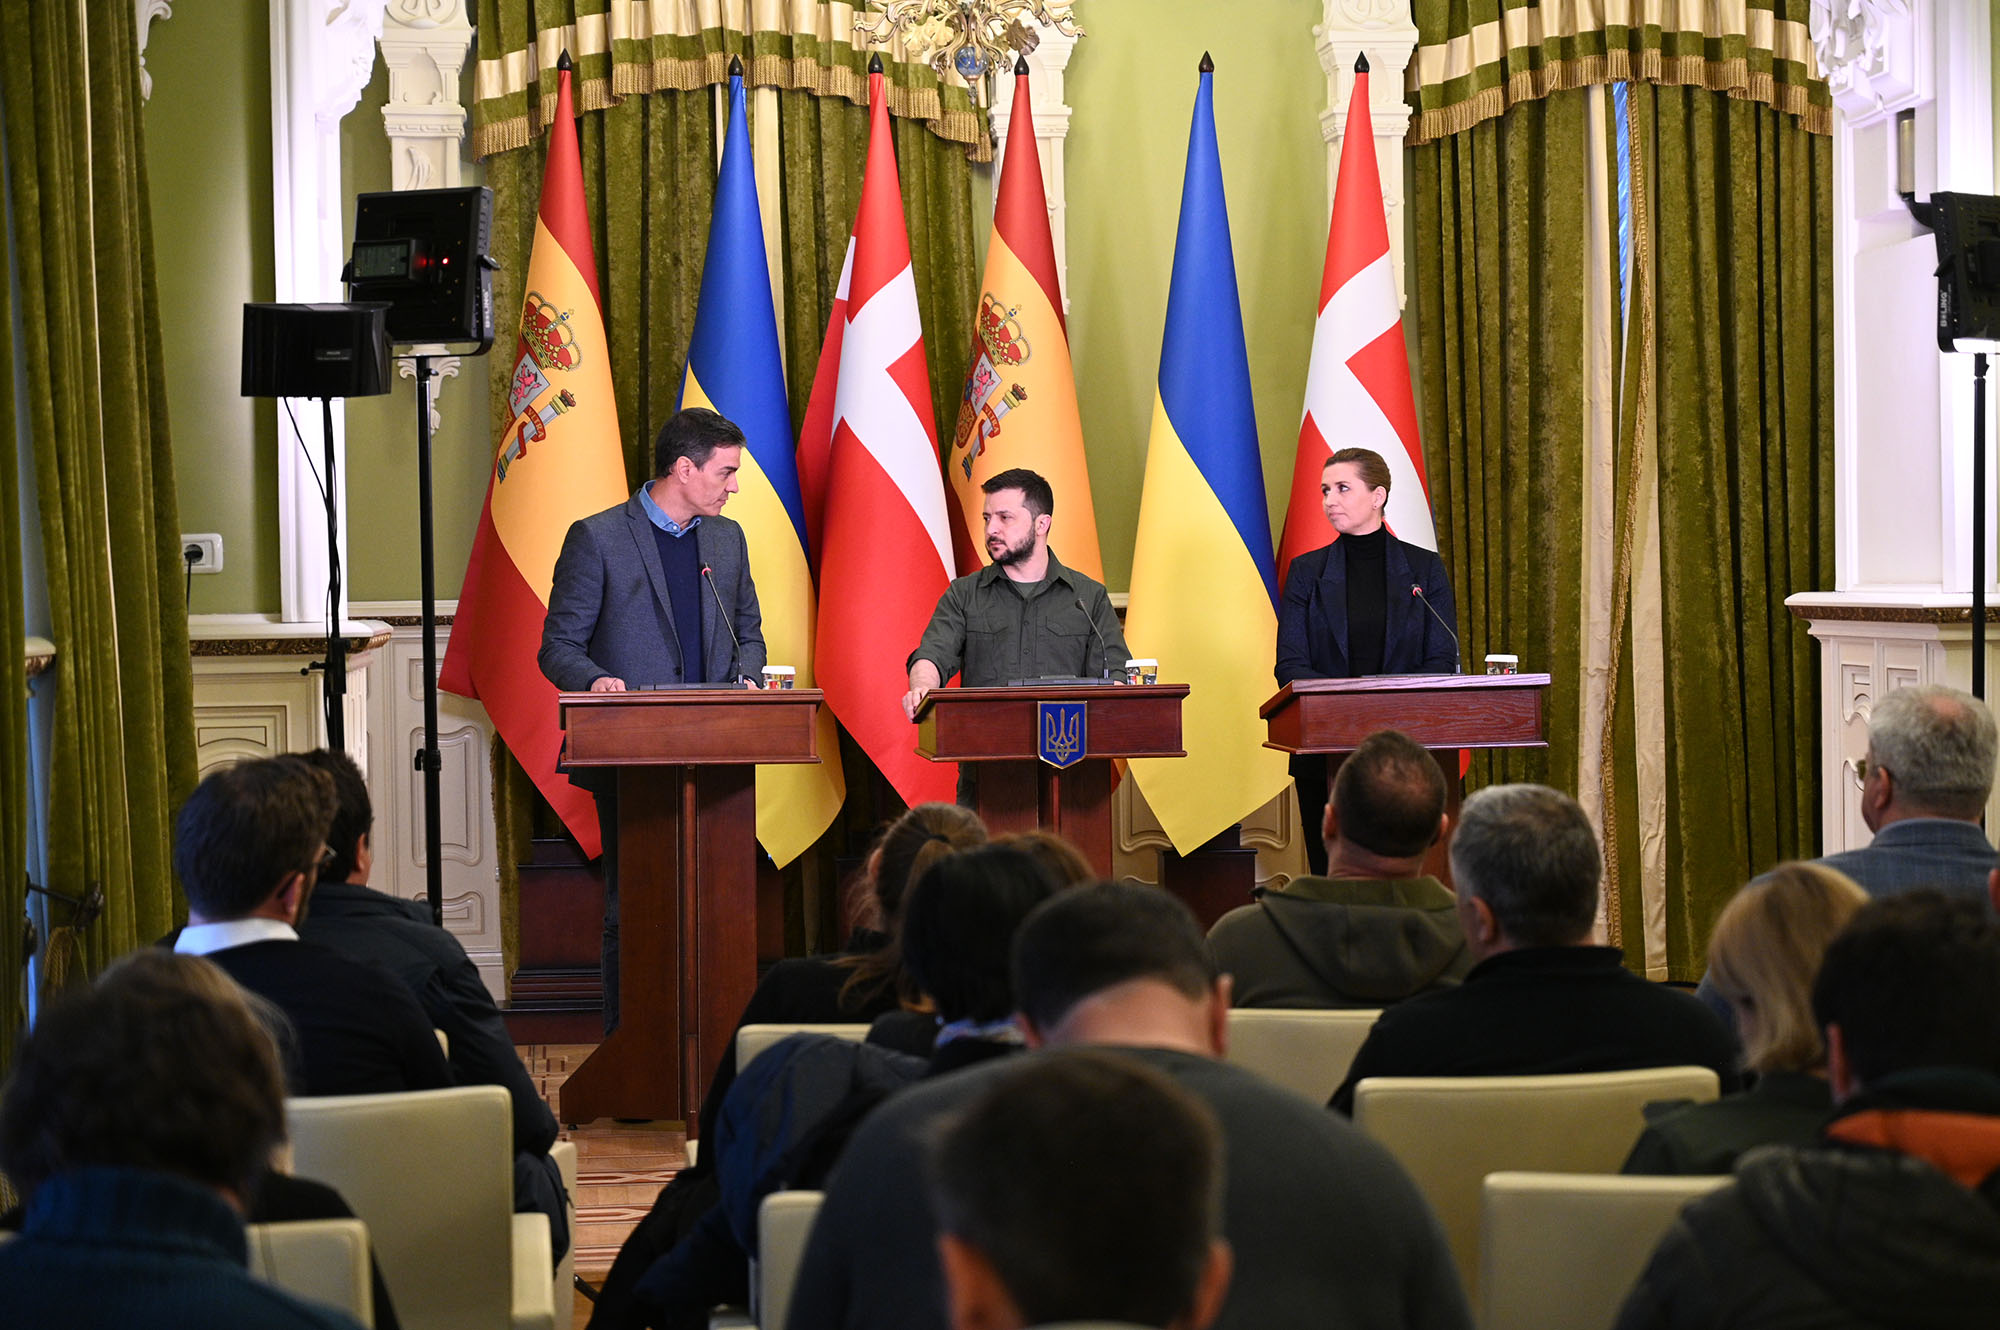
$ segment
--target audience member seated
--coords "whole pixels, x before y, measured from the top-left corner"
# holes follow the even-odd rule
[[[858,1023],[898,1010],[903,999],[917,997],[905,974],[897,941],[907,889],[926,868],[948,855],[987,842],[986,830],[975,814],[954,804],[926,803],[907,810],[883,831],[862,868],[869,912],[856,924],[843,954],[781,959],[762,977],[737,1024]],[[622,1245],[593,1306],[589,1330],[616,1330],[640,1324],[632,1300],[632,1286],[661,1255],[690,1236],[721,1195],[715,1177],[718,1156],[713,1148],[723,1103],[738,1074],[734,1037],[726,1044],[699,1111],[701,1150],[695,1163],[672,1178]]]
[[[1835,1115],[1815,1146],[1755,1149],[1739,1162],[1733,1184],[1687,1207],[1662,1241],[1622,1311],[1618,1330],[1767,1330],[1827,1327],[1919,1327],[1941,1330],[1993,1325],[2000,1305],[2000,924],[1987,904],[1921,888],[1869,903],[1829,946],[1814,986],[1813,1010],[1824,1034]]]
[[[1719,1018],[1691,995],[1649,982],[1625,970],[1619,949],[1593,944],[1602,861],[1595,833],[1578,803],[1556,790],[1533,784],[1484,788],[1466,801],[1449,849],[1459,916],[1477,962],[1461,986],[1407,1000],[1386,1010],[1365,1040],[1332,1103],[1341,1113],[1351,1113],[1355,1085],[1370,1076],[1464,1076],[1595,1072],[1696,1064],[1716,1069],[1725,1093],[1739,1087],[1734,1043]]]
[[[295,1033],[297,1047],[289,1050],[294,1090],[307,1095],[378,1093],[448,1087],[452,1079],[429,1018],[401,982],[384,969],[299,938],[294,925],[304,915],[321,866],[332,858],[326,840],[335,810],[331,779],[298,756],[250,759],[209,774],[177,815],[174,866],[189,901],[189,924],[178,933],[173,949],[183,954],[206,955],[239,983],[283,1010]]]
[[[600,1303],[594,1324],[700,1327],[712,1306],[748,1300],[748,1255],[756,1250],[757,1209],[766,1195],[781,1188],[818,1188],[864,1115],[910,1082],[1020,1050],[1008,960],[1011,939],[1028,913],[1060,887],[1037,860],[1020,847],[989,844],[933,860],[907,892],[899,938],[903,970],[943,1020],[926,1061],[878,1045],[803,1033],[781,1042],[742,1070],[721,1108],[708,1149],[714,1152],[720,1201],[703,1215],[692,1233],[653,1260],[631,1291],[629,1311]]]
[[[0,1249],[0,1323],[85,1330],[207,1330],[218,1325],[258,1330],[354,1330],[350,1318],[250,1278],[243,1205],[285,1134],[283,1075],[277,1047],[234,984],[206,962],[150,948],[113,964],[93,989],[52,1003],[21,1047],[0,1108],[0,1170],[27,1199],[23,1232]]]
[[[868,1042],[924,1059],[932,1063],[931,1074],[951,1069],[957,1054],[945,1051],[952,1040],[944,1037],[943,1028],[948,1022],[934,994],[927,992],[922,979],[905,963],[906,993],[902,1007],[875,1018],[867,1036]],[[1098,876],[1079,848],[1056,834],[1040,830],[1004,834],[991,843],[1023,852],[1040,867],[1051,885],[1058,889],[1095,880]],[[998,983],[1012,991],[1007,975],[1008,949],[1014,929],[1010,926],[1000,938],[989,938],[982,954],[997,970]],[[954,943],[944,938],[930,949],[933,955],[949,957],[958,971],[973,954],[971,938]],[[970,1000],[959,1002],[959,1010],[971,1010],[974,1004]],[[993,1019],[1012,1016],[1011,1004]]]
[[[346,753],[321,749],[302,756],[332,781],[336,807],[326,841],[333,852],[313,892],[310,910],[296,926],[302,939],[394,973],[418,1001],[431,1025],[446,1036],[449,1069],[456,1085],[493,1084],[507,1089],[512,1106],[516,1211],[544,1214],[550,1221],[553,1252],[558,1261],[569,1248],[567,1201],[558,1167],[548,1154],[560,1134],[557,1121],[520,1060],[499,1010],[458,939],[432,922],[426,905],[379,892],[367,886],[372,868],[372,803],[360,770]]]
[[[1710,939],[1708,978],[1729,1005],[1743,1042],[1744,1066],[1755,1078],[1749,1090],[1710,1103],[1648,1106],[1649,1123],[1623,1167],[1626,1174],[1718,1174],[1730,1172],[1739,1156],[1756,1145],[1813,1143],[1831,1109],[1823,1042],[1811,1010],[1812,985],[1827,945],[1866,901],[1868,896],[1846,876],[1816,863],[1782,864],[1737,893],[1719,916]]]
[[[1447,830],[1445,777],[1431,754],[1398,731],[1388,730],[1370,736],[1341,764],[1322,820],[1328,875],[1299,878],[1222,917],[1209,932],[1209,947],[1218,967],[1232,977],[1235,1004],[1243,1007],[1316,1008],[1375,1008],[1460,981],[1472,964],[1451,891],[1422,869],[1425,855]]]
[[[1968,693],[1938,684],[1895,688],[1876,703],[1870,716],[1860,811],[1874,838],[1866,847],[1825,856],[1817,862],[1845,874],[1874,897],[1927,886],[1980,902],[1987,901],[1987,879],[2000,860],[1980,824],[1995,779],[1996,720],[1984,702]]]
[[[1100,883],[1061,892],[1032,913],[1015,940],[1014,979],[1026,1039],[1033,1048],[1105,1047],[1163,1073],[1208,1105],[1221,1126],[1226,1152],[1223,1230],[1234,1252],[1236,1273],[1216,1324],[1224,1330],[1413,1330],[1470,1326],[1469,1314],[1439,1224],[1408,1178],[1382,1148],[1318,1106],[1221,1061],[1230,987],[1212,968],[1201,930],[1185,906],[1158,888]],[[924,1178],[925,1145],[946,1116],[972,1103],[1030,1056],[985,1064],[912,1087],[879,1108],[862,1125],[839,1162],[803,1257],[788,1330],[944,1330],[948,1322],[935,1219]],[[1055,1164],[1073,1159],[1064,1135],[1042,1140]]]
[[[1189,1330],[1203,1330],[1216,1318],[1228,1286],[1232,1253],[1219,1232],[1222,1186],[1221,1131],[1206,1104],[1154,1069],[1108,1054],[1079,1049],[1027,1060],[953,1118],[932,1154],[932,1191],[953,1330],[1013,1330],[1084,1322]]]

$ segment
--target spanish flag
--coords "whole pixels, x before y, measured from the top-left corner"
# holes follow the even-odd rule
[[[1196,98],[1135,548],[1125,635],[1136,655],[1159,658],[1161,679],[1191,685],[1182,715],[1185,758],[1133,760],[1130,773],[1178,852],[1191,852],[1284,790],[1289,780],[1286,755],[1266,747],[1258,708],[1268,693],[1277,626],[1274,559],[1212,105],[1212,62],[1204,55]]]
[[[570,70],[564,64],[551,130],[510,390],[511,421],[499,443],[440,678],[443,690],[481,701],[506,744],[590,858],[601,852],[593,799],[555,770],[561,744],[555,688],[536,662],[557,555],[572,522],[625,501],[627,489],[573,114]]]
[[[731,69],[729,116],[696,315],[679,405],[709,407],[739,425],[746,437],[737,495],[729,503],[729,515],[744,528],[759,599],[770,663],[796,667],[798,687],[813,687],[813,635],[817,601],[808,565],[804,515],[748,133],[745,96],[739,64]],[[756,776],[758,840],[782,868],[815,842],[836,816],[845,797],[837,734],[831,710],[822,706],[818,718],[818,764],[759,766]]]
[[[1051,542],[1066,565],[1101,581],[1103,572],[1039,154],[1032,121],[1027,64],[1017,59],[1015,88],[988,255],[960,411],[945,467],[954,500],[953,541],[958,572],[971,573],[984,566],[983,484],[992,474],[1022,466],[1049,480],[1057,504]]]

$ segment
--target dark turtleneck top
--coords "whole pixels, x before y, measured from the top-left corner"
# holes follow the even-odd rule
[[[1371,533],[1341,535],[1339,543],[1346,553],[1346,603],[1348,634],[1348,660],[1353,677],[1379,674],[1383,667],[1387,598],[1386,573],[1386,547],[1389,536],[1385,527],[1378,527]]]

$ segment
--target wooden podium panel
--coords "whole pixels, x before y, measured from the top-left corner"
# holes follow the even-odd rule
[[[717,688],[616,693],[560,693],[567,767],[615,770],[618,795],[621,1008],[618,1027],[560,1087],[560,1117],[575,1124],[601,1117],[676,1119],[693,1124],[709,1070],[715,1065],[756,985],[755,764],[816,761],[814,725],[820,691]]]
[[[1112,873],[1111,761],[1122,757],[1185,757],[1181,742],[1181,704],[1189,690],[1187,685],[1096,685],[1054,684],[1011,687],[934,689],[918,710],[917,753],[930,760],[976,763],[975,810],[994,834],[1041,828],[1064,837],[1080,848],[1098,872],[1108,877]],[[1084,749],[1072,766],[1059,768],[1040,760],[1037,726],[1041,702],[1081,702],[1085,708]]]
[[[1424,675],[1298,680],[1280,689],[1259,708],[1267,724],[1266,746],[1292,753],[1336,753],[1353,751],[1370,733],[1395,728],[1427,748],[1546,747],[1542,694],[1551,680],[1548,674],[1481,675]]]

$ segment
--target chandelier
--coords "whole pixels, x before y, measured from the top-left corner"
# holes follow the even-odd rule
[[[1071,13],[1074,0],[870,0],[871,11],[855,16],[854,28],[882,44],[897,36],[913,51],[928,53],[928,62],[941,78],[954,71],[970,85],[993,69],[1006,70],[1015,54],[1033,51],[1039,43],[1039,33],[1024,20],[1030,19],[1072,37],[1085,35]]]

